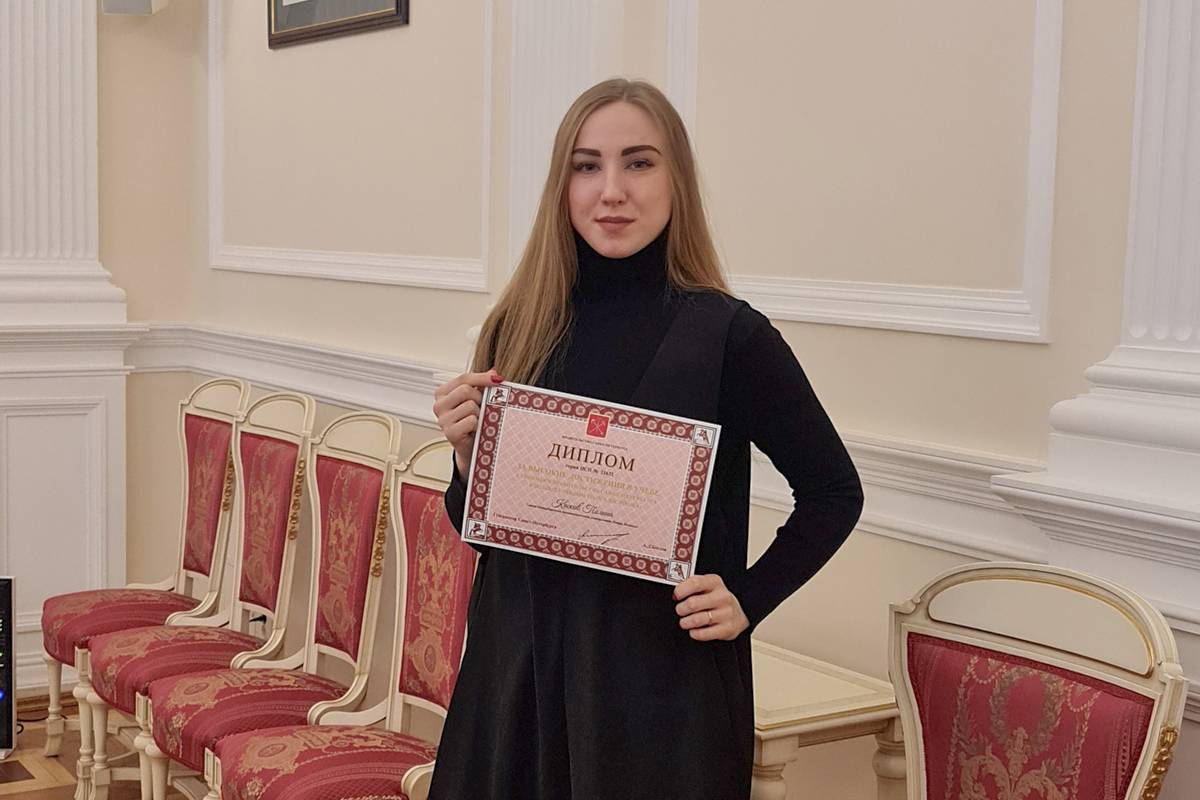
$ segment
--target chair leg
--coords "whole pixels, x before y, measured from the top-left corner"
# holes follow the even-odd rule
[[[49,695],[48,714],[46,724],[46,740],[43,754],[48,757],[53,757],[59,754],[61,743],[65,730],[65,719],[62,714],[61,698],[62,684],[62,663],[45,652],[43,658],[46,664],[48,673],[48,689]]]
[[[89,800],[107,800],[111,776],[108,764],[107,749],[108,732],[107,727],[109,707],[106,701],[97,694],[93,688],[89,693],[87,699],[91,714],[94,743],[91,794]]]
[[[79,679],[73,690],[73,695],[77,702],[80,725],[80,739],[79,758],[77,764],[77,785],[74,800],[89,800],[90,796],[94,748],[93,741],[93,729],[91,717],[91,708],[87,702],[88,695],[91,691],[89,663],[89,655],[86,649],[77,648],[75,661]]]
[[[151,763],[146,751],[148,746],[153,740],[148,722],[144,718],[141,709],[143,700],[139,696],[138,701],[139,710],[138,715],[138,721],[140,729],[134,741],[134,748],[138,755],[141,791],[140,796],[141,800],[152,800],[152,782]]]
[[[166,800],[168,784],[169,758],[160,750],[155,742],[152,740],[147,744],[145,752],[150,764],[151,788],[151,800]]]
[[[220,790],[221,784],[221,772],[220,763],[215,754],[211,750],[206,748],[205,755],[205,762],[204,777],[208,787],[208,791],[202,800],[220,800],[221,796]]]

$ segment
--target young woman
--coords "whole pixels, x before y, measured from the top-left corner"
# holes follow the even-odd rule
[[[483,325],[471,369],[435,390],[434,414],[455,450],[456,476],[446,495],[446,509],[461,530],[465,485],[484,386],[508,380],[722,424],[695,575],[674,587],[483,546],[471,605],[470,636],[438,753],[431,800],[738,800],[749,795],[753,740],[750,633],[764,617],[817,572],[847,537],[862,510],[861,484],[846,451],[789,347],[767,318],[730,294],[715,253],[698,189],[696,170],[684,125],[664,94],[647,83],[610,79],[584,92],[566,113],[554,141],[550,170],[528,244],[509,285]],[[747,569],[750,443],[755,443],[790,482],[796,506],[764,554]]]

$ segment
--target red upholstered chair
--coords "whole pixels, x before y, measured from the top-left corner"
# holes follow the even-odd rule
[[[121,589],[90,590],[51,597],[43,604],[42,629],[49,684],[46,755],[57,755],[67,722],[61,714],[62,665],[75,666],[79,678],[73,694],[79,702],[80,716],[69,725],[81,729],[79,773],[86,783],[91,773],[91,724],[86,698],[90,690],[86,646],[88,638],[101,633],[163,623],[175,613],[203,618],[216,607],[224,560],[232,485],[231,443],[235,422],[245,410],[249,395],[245,382],[224,377],[201,384],[179,406],[179,437],[183,466],[179,556],[175,573],[158,584],[131,584]]]
[[[393,517],[403,544],[396,633],[393,638],[392,694],[386,710],[386,729],[371,726],[380,720],[378,710],[336,715],[339,724],[283,727],[236,734],[219,740],[205,762],[211,797],[227,800],[315,800],[334,797],[349,800],[382,797],[422,800],[427,794],[437,746],[410,733],[411,709],[419,708],[443,717],[455,684],[466,635],[466,618],[476,559],[475,551],[463,543],[446,515],[442,497],[448,478],[451,449],[445,439],[425,444],[396,469],[395,496],[400,498],[400,513]]]
[[[203,767],[205,750],[225,735],[258,728],[318,721],[330,711],[355,709],[364,694],[369,673],[383,574],[391,496],[384,480],[399,455],[400,423],[390,416],[366,412],[346,414],[332,422],[313,446],[313,468],[308,471],[308,487],[316,545],[305,642],[299,652],[278,660],[252,659],[238,667],[156,679],[140,697],[137,714],[150,739],[145,748],[148,770],[142,793],[162,800],[167,795],[169,759],[194,773],[177,774],[182,788],[203,788],[203,782],[189,779]]]
[[[906,604],[892,607],[890,668],[906,736],[909,800],[943,800],[948,797],[981,800],[1048,800],[1074,798],[1093,800],[1151,800],[1158,797],[1177,738],[1187,692],[1172,632],[1159,612],[1134,593],[1106,581],[1044,565],[995,563],[966,565],[942,574]]]
[[[105,800],[111,780],[140,780],[140,769],[114,769],[109,766],[106,734],[110,707],[133,717],[137,696],[156,678],[235,666],[252,659],[275,656],[285,635],[300,514],[301,489],[309,452],[316,403],[311,398],[293,393],[273,393],[253,402],[234,434],[235,511],[230,538],[238,549],[237,565],[218,613],[186,625],[174,624],[136,628],[91,637],[88,642],[91,687],[87,700],[91,710],[95,742],[92,772],[91,800]],[[144,761],[145,738],[136,724],[117,728],[117,736]],[[265,618],[263,636],[251,634],[251,619]]]

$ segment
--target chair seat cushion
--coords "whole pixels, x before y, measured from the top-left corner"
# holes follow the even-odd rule
[[[173,592],[149,589],[113,589],[86,591],[54,596],[43,603],[42,627],[44,646],[47,653],[61,663],[74,666],[76,647],[86,647],[89,637],[105,633],[163,624],[168,616],[176,612],[193,609],[199,602],[194,598]]]
[[[275,728],[230,736],[218,742],[215,751],[221,763],[223,800],[327,800],[333,798],[360,800],[367,798],[403,798],[402,783],[405,774],[414,766],[431,763],[436,755],[436,746],[417,738],[379,728],[359,726],[320,725],[314,726]]]
[[[214,747],[217,741],[231,734],[290,725],[305,725],[309,708],[320,702],[337,698],[345,693],[346,687],[332,680],[297,670],[258,669],[227,669],[165,678],[152,682],[148,688],[153,717],[152,734],[159,748],[167,755],[192,769],[202,770],[205,749]]]
[[[98,695],[113,707],[130,714],[134,713],[137,693],[144,693],[151,681],[171,676],[229,668],[233,657],[239,653],[256,649],[262,644],[261,640],[247,634],[225,628],[165,625],[132,629],[91,637],[88,643],[91,681]]]

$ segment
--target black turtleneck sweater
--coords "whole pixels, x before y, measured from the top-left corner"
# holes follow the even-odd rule
[[[790,347],[766,317],[747,305],[734,316],[726,342],[720,392],[718,423],[743,435],[769,457],[775,468],[787,479],[795,501],[794,509],[764,554],[732,588],[753,628],[769,613],[809,579],[827,562],[848,536],[859,517],[864,497],[855,467]],[[651,361],[678,308],[681,295],[667,285],[665,263],[667,231],[636,254],[615,260],[600,255],[576,233],[579,274],[572,296],[574,323],[549,365],[545,386],[599,399],[624,402]],[[456,474],[447,496],[447,510],[460,528],[466,485]]]
[[[676,294],[668,290],[665,268],[666,232],[639,252],[626,258],[612,259],[600,255],[576,234],[579,274],[572,296],[574,320],[566,341],[558,349],[550,368],[549,380],[557,387],[571,386],[571,393],[608,400],[629,397],[649,363],[674,317]]]

